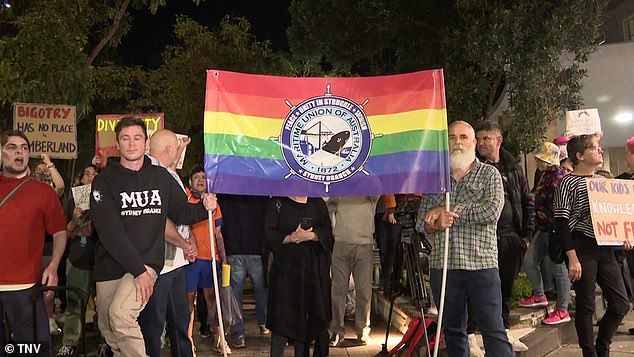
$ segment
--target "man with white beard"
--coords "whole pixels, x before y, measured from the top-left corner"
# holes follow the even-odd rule
[[[445,194],[427,194],[422,197],[416,228],[427,235],[433,247],[429,259],[431,270],[431,286],[435,301],[440,301],[444,246],[444,232],[448,227],[450,233],[445,303],[449,308],[445,310],[442,326],[449,356],[462,356],[469,355],[469,341],[466,333],[467,315],[467,299],[470,299],[473,304],[478,325],[482,333],[486,354],[500,357],[513,356],[513,352],[505,331],[502,319],[502,300],[498,267],[496,225],[504,203],[504,194],[501,175],[493,166],[479,162],[476,158],[475,151],[476,142],[474,129],[465,121],[455,121],[449,127],[448,132],[450,148],[451,187],[450,211],[446,211]]]

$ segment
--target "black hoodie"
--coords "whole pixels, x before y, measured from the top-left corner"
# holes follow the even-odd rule
[[[130,272],[135,278],[146,271],[144,265],[150,266],[159,274],[164,264],[165,245],[164,234],[167,216],[176,224],[192,224],[208,218],[208,214],[201,200],[198,204],[190,204],[182,189],[165,168],[153,165],[146,155],[142,168],[138,172],[124,168],[116,158],[109,158],[107,167],[93,180],[92,187],[90,209],[93,224],[98,233],[99,239],[96,245],[94,273],[95,281],[105,281],[118,279]]]

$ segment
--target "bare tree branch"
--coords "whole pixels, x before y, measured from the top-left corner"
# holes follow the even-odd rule
[[[113,22],[109,30],[100,41],[93,49],[90,54],[85,64],[83,65],[82,70],[84,73],[88,71],[90,67],[96,58],[103,49],[111,40],[118,29],[130,3],[130,0],[124,0],[121,5]]]

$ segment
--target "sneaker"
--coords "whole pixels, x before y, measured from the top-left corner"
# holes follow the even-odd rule
[[[245,336],[243,335],[236,337],[233,344],[234,348],[238,349],[242,348],[246,348]]]
[[[56,335],[54,336],[61,335],[62,331],[59,327],[57,323],[54,318],[49,318],[49,327],[51,335]]]
[[[477,340],[477,338],[475,334],[470,334],[469,333],[468,338],[470,357],[484,357],[484,354],[481,349]]]
[[[548,301],[545,295],[539,296],[537,296],[533,293],[532,295],[528,297],[523,299],[519,301],[519,306],[524,307],[543,307],[548,306]]]
[[[200,337],[206,338],[211,336],[211,332],[209,328],[205,328],[207,329],[203,329],[199,330],[199,333]]]
[[[336,334],[332,334],[331,338],[329,343],[330,347],[340,347],[340,346],[344,340],[344,337],[339,335],[340,334],[334,333]]]
[[[543,324],[550,325],[554,325],[571,321],[570,315],[568,311],[563,310],[559,309],[557,309],[551,313],[548,317],[543,320]]]
[[[76,346],[70,346],[62,345],[57,352],[56,356],[76,356],[78,352]]]
[[[270,334],[270,330],[269,330],[264,326],[266,325],[259,325],[259,329],[261,337],[262,336],[266,336]]]
[[[217,354],[222,355],[223,355],[223,349],[225,350],[227,354],[231,354],[232,352],[226,340],[224,339],[218,339],[218,340],[214,347],[214,350]]]

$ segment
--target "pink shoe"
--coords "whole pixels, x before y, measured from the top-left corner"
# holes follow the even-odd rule
[[[546,295],[536,296],[534,292],[532,295],[526,298],[522,299],[518,304],[522,307],[544,307],[548,305],[548,301]]]
[[[563,310],[559,309],[557,309],[551,313],[547,318],[543,320],[543,324],[550,325],[554,325],[571,321],[570,315],[568,311]]]

